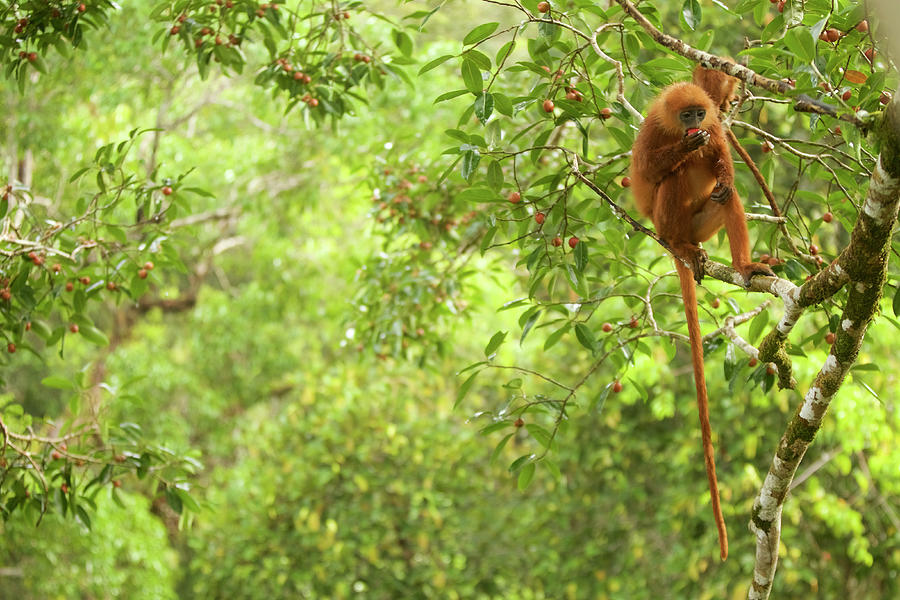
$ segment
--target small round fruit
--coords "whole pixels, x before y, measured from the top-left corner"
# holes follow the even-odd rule
[[[827,223],[831,223],[833,220],[833,215],[831,212],[827,212],[823,214],[822,219],[823,221]]]
[[[65,288],[66,291],[69,292],[73,291],[74,287],[73,281],[72,283],[71,281],[66,283]]]
[[[604,107],[604,108],[600,110],[600,116],[603,120],[611,118],[612,114],[613,114],[612,109],[608,107]]]
[[[832,345],[835,341],[836,335],[832,332],[826,333],[825,340],[827,344]]]
[[[29,62],[35,62],[37,59],[38,55],[34,52],[30,52],[29,54],[28,52],[27,58]]]
[[[508,197],[508,200],[510,203],[517,204],[521,201],[521,194],[517,191],[511,191]]]
[[[62,484],[60,487],[60,489],[63,494],[67,494],[69,492],[69,488],[67,484]]]
[[[32,329],[32,325],[31,321],[27,321],[24,326],[25,331],[29,331]]]
[[[810,254],[814,255],[814,256],[818,254],[819,250],[819,249],[816,244],[812,244],[809,246],[809,250]]]
[[[112,483],[113,487],[118,488],[120,488],[122,484],[121,483],[119,480],[113,480]]]
[[[117,289],[117,285],[112,281],[108,281],[106,285],[106,288],[110,291],[114,291]]]
[[[864,53],[864,55],[869,62],[873,63],[877,53],[876,52],[873,48],[868,48]]]
[[[57,273],[61,272],[62,268],[62,265],[58,263],[57,263],[53,265],[52,270],[55,272],[53,273]]]
[[[621,181],[621,185],[623,188],[627,188],[631,186],[631,178],[627,176],[624,176]]]
[[[632,317],[629,323],[629,327],[633,329],[638,328],[639,324],[638,320],[634,317]]]
[[[761,146],[761,151],[764,153],[768,153],[772,151],[773,147],[771,143],[767,141],[764,141]]]
[[[90,277],[86,276],[79,278],[80,283],[82,283],[84,285],[89,285],[91,280]]]
[[[786,4],[785,0],[779,0],[778,4],[777,5],[777,9],[779,13],[783,13]]]
[[[145,269],[140,269],[138,272],[138,277],[142,279],[146,279],[148,275],[148,271]]]
[[[769,363],[766,368],[767,373],[770,375],[774,375],[777,373],[777,369],[775,365],[773,363]]]
[[[579,242],[579,238],[575,236],[573,236],[569,238],[568,243],[569,247],[573,249],[577,246]]]
[[[711,301],[711,306],[715,309],[719,308],[720,304],[720,302],[719,298],[714,298],[712,302]]]
[[[86,10],[86,5],[82,3],[78,5],[78,12],[84,13]]]
[[[548,99],[547,99],[543,102],[542,106],[543,110],[548,113],[552,113],[555,107],[555,106],[552,100]]]
[[[57,460],[61,458],[62,458],[62,454],[59,452],[55,450],[51,453],[51,457],[53,460]]]
[[[891,101],[892,97],[890,93],[888,92],[883,92],[880,97],[879,100],[882,105],[886,105],[887,104]]]
[[[163,186],[161,190],[163,194],[164,195],[168,196],[172,194],[173,193],[173,189],[169,186]]]
[[[758,359],[754,357],[752,357],[748,362],[748,366],[752,368],[753,367],[755,367],[758,363]]]
[[[558,247],[562,245],[562,241],[561,237],[557,236],[553,238],[552,242],[551,242],[554,247]]]
[[[840,127],[841,126],[836,126],[833,131],[834,134],[839,136],[840,134],[841,136],[842,131]]]
[[[79,331],[79,327],[78,325],[73,323],[74,324],[70,324],[69,329],[71,333],[78,333]]]
[[[150,261],[146,261],[143,268],[149,271],[154,269],[154,263]]]
[[[7,346],[8,353],[12,354],[16,352],[16,347],[15,343],[10,342]]]
[[[181,28],[177,25],[175,25],[171,27],[170,31],[170,35],[174,35],[173,36],[178,34]]]
[[[852,96],[852,91],[848,89],[841,96],[844,101],[848,101]]]
[[[523,418],[520,417],[515,420],[514,425],[517,428],[521,428],[525,423]]]
[[[617,380],[613,383],[612,388],[613,393],[618,393],[622,391],[623,387],[621,383]]]
[[[833,43],[838,41],[842,36],[841,32],[834,28],[830,28],[826,30],[828,36],[828,40]]]
[[[603,323],[602,328],[603,331],[608,333],[608,332],[612,331],[613,328],[611,324],[607,322]]]
[[[544,213],[539,212],[537,213],[536,213],[534,217],[535,221],[539,224],[543,224],[545,220],[545,216]]]
[[[863,20],[856,25],[856,30],[862,33],[864,33],[868,32],[869,28],[868,22],[867,20]]]
[[[2,288],[4,289],[0,289],[0,299],[7,301],[11,299],[11,290],[8,288]]]
[[[550,6],[549,2],[544,1],[537,3],[537,10],[541,13],[545,13],[549,12],[550,8]]]
[[[313,108],[317,107],[319,103],[318,99],[314,98],[310,98],[307,105]]]

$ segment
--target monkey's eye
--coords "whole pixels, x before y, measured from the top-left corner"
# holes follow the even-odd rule
[[[696,119],[701,120],[705,118],[706,112],[706,111],[701,109],[696,111]]]

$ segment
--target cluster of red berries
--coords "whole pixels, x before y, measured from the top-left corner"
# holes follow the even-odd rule
[[[281,67],[282,71],[286,73],[296,81],[305,84],[309,84],[311,81],[311,77],[307,74],[293,66],[287,58],[279,58],[274,62]]]

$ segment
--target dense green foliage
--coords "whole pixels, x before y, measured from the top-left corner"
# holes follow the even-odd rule
[[[661,47],[615,3],[571,2],[539,13],[537,2],[490,4],[447,6],[185,0],[161,2],[0,2],[0,49],[10,84],[4,92],[2,235],[0,239],[0,328],[6,340],[0,417],[9,433],[0,466],[0,598],[734,598],[746,595],[755,541],[744,526],[786,421],[830,351],[825,335],[838,331],[844,292],[805,314],[789,344],[798,391],[779,390],[764,364],[755,365],[723,334],[707,340],[706,358],[723,502],[731,533],[732,559],[717,562],[677,285],[667,254],[615,214],[613,202],[638,217],[623,185],[638,119],[662,85],[689,78],[694,63]],[[786,507],[778,597],[892,598],[900,565],[900,481],[895,398],[898,265],[892,263],[882,311],[803,466]],[[878,23],[859,1],[743,2],[687,2],[640,4],[653,23],[695,47],[745,59],[750,68],[869,122],[898,81],[888,62],[865,55],[878,41]],[[787,217],[786,223],[750,222],[755,255],[770,254],[777,274],[800,285],[847,246],[878,150],[876,138],[832,117],[798,113],[787,99],[755,89],[733,124]],[[708,278],[699,292],[704,334],[763,304],[766,298]],[[747,166],[737,162],[737,188],[750,213],[770,210]],[[781,316],[777,300],[737,329],[756,345]],[[722,235],[707,247],[712,258],[728,263]],[[614,61],[625,68],[622,98]]]

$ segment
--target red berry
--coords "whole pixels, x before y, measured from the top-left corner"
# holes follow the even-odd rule
[[[110,291],[115,291],[117,288],[116,283],[112,281],[108,281],[106,285],[106,288]]]
[[[622,391],[623,387],[621,383],[617,380],[613,383],[612,388],[613,393],[618,393]]]
[[[842,36],[841,32],[834,28],[830,28],[827,30],[828,40],[831,42],[837,42]]]
[[[876,56],[876,52],[875,52],[874,48],[868,48],[864,53],[864,55],[869,62],[873,63]]]
[[[138,277],[142,279],[146,279],[148,275],[148,271],[145,269],[140,269],[138,272]]]
[[[543,102],[542,106],[544,111],[548,113],[554,112],[553,111],[555,107],[555,106],[552,100],[548,99],[547,99]]]
[[[842,94],[842,98],[844,101],[848,101],[852,96],[852,91],[848,89]]]
[[[319,102],[316,98],[310,98],[308,102],[309,106],[314,108],[318,106]]]
[[[822,219],[823,221],[827,223],[831,223],[833,219],[833,215],[831,212],[827,212],[823,214]]]
[[[629,323],[629,327],[633,329],[638,328],[639,324],[638,320],[634,317],[632,317]]]
[[[892,97],[890,93],[888,92],[883,92],[881,95],[879,100],[882,105],[886,105],[887,104],[891,101]]]
[[[16,346],[14,343],[10,342],[9,344],[8,342],[7,349],[10,354],[11,354],[16,352]]]
[[[621,185],[623,188],[627,188],[631,186],[631,181],[630,177],[626,176],[624,177],[623,177],[621,181]]]
[[[26,322],[24,327],[25,331],[30,331],[32,328],[32,324],[29,320],[28,322]]]
[[[520,202],[521,200],[521,196],[519,192],[517,191],[511,191],[508,197],[508,201],[511,203],[516,204]]]
[[[55,273],[59,273],[60,272],[62,268],[61,264],[57,263],[55,264],[54,264],[52,268]]]
[[[550,6],[549,2],[544,1],[537,3],[537,10],[542,13],[546,13],[550,11]]]
[[[85,277],[81,277],[79,281],[84,285],[86,285],[90,284],[91,279],[87,276],[83,276]]]
[[[521,428],[525,423],[523,418],[520,417],[515,420],[514,425],[517,428]]]
[[[69,328],[70,332],[74,333],[78,333],[79,329],[79,325],[72,323]]]
[[[82,13],[86,11],[86,7],[85,4],[81,3],[83,4],[79,4],[78,9],[78,11]]]
[[[773,147],[770,142],[766,141],[764,141],[761,146],[761,151],[764,153],[768,153],[773,150]]]
[[[755,367],[758,363],[758,359],[754,357],[753,357],[748,361],[748,365],[751,367]]]
[[[61,490],[63,494],[67,494],[69,491],[69,486],[68,488],[67,484],[63,484],[60,486],[60,490]]]
[[[67,282],[65,286],[65,290],[68,292],[69,292],[73,291],[74,287],[74,284],[71,282]]]
[[[173,193],[173,189],[169,186],[163,186],[161,190],[162,194],[167,196],[171,195]]]
[[[777,9],[779,13],[783,13],[786,4],[785,0],[779,0],[778,4],[777,5]]]
[[[573,236],[569,238],[568,243],[569,247],[574,249],[578,244],[579,242],[579,238],[575,236]]]
[[[833,131],[834,134],[837,135],[841,135],[841,130],[840,126],[836,126]]]
[[[27,58],[30,62],[35,62],[37,59],[37,55],[35,52],[32,52],[28,53]]]
[[[154,263],[150,261],[146,261],[143,268],[149,271],[154,269]]]
[[[829,41],[828,34],[826,30],[823,30],[820,34],[819,39],[822,41],[828,42]]]
[[[864,33],[868,32],[869,28],[869,26],[867,20],[863,20],[856,25],[856,30],[862,33]]]
[[[118,480],[114,480],[113,479],[112,484],[115,488],[120,488],[121,486],[121,482]]]
[[[61,458],[62,458],[62,454],[59,452],[55,450],[51,453],[51,457],[53,460],[57,460]]]
[[[545,216],[544,213],[539,212],[537,213],[536,213],[534,218],[537,223],[539,224],[543,224],[545,220]]]
[[[836,337],[834,333],[830,332],[826,334],[825,339],[826,343],[830,345],[834,343]]]
[[[173,36],[178,34],[181,28],[177,25],[175,25],[171,27],[170,31],[170,35],[174,35]]]
[[[608,107],[604,107],[604,108],[600,110],[600,117],[604,120],[610,118],[612,115],[612,109]]]
[[[551,242],[553,246],[558,247],[562,245],[562,239],[558,236],[557,236],[553,238],[552,242]]]
[[[4,289],[0,289],[0,299],[7,301],[11,299],[11,292],[9,288],[2,288]]]
[[[603,331],[608,333],[608,332],[612,331],[612,327],[613,328],[611,324],[607,322],[603,323],[602,328]]]
[[[711,301],[711,306],[715,309],[719,308],[720,304],[720,302],[719,298],[714,298],[712,302]]]
[[[769,375],[774,375],[777,373],[777,369],[773,363],[769,363],[767,366],[766,370]]]

